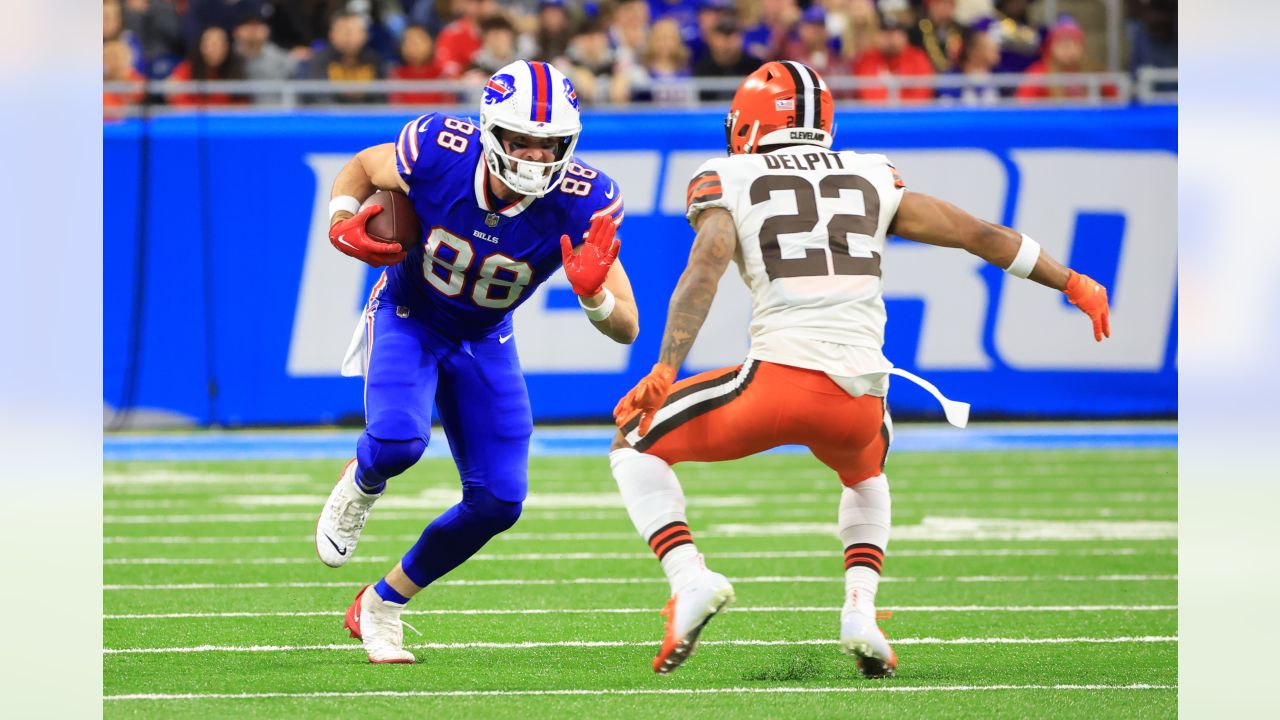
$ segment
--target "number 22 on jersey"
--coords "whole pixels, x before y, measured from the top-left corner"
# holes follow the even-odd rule
[[[880,198],[874,184],[857,174],[835,174],[824,176],[818,181],[816,195],[814,184],[802,176],[769,174],[758,177],[750,186],[749,196],[752,206],[770,202],[775,193],[792,193],[795,199],[796,213],[767,216],[761,226],[758,235],[765,268],[770,281],[785,278],[837,275],[861,275],[880,276],[880,254],[872,250],[869,257],[851,256],[849,234],[872,238],[876,235],[880,212]],[[831,265],[828,269],[827,252],[817,247],[806,247],[802,257],[784,258],[778,236],[789,234],[813,235],[820,222],[819,202],[835,209],[825,227],[826,240],[831,256]],[[844,191],[861,192],[864,211],[859,215],[840,211],[848,209],[849,204]]]

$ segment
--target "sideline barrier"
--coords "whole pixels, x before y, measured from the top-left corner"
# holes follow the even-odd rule
[[[885,353],[898,365],[932,380],[949,396],[972,403],[975,418],[1170,416],[1177,411],[1177,128],[1175,107],[1082,110],[888,111],[837,114],[838,146],[889,154],[911,189],[935,194],[985,218],[1023,229],[1059,258],[1107,285],[1112,295],[1114,336],[1102,345],[1093,342],[1087,320],[1055,293],[1005,274],[964,253],[892,240],[882,261],[889,316]],[[134,408],[134,424],[180,423],[242,425],[358,420],[363,410],[360,380],[338,377],[338,366],[360,307],[377,274],[332,250],[325,236],[330,181],[356,149],[394,139],[408,115],[185,115],[104,125],[104,400],[108,410]],[[722,114],[710,112],[587,114],[579,154],[617,179],[626,201],[622,256],[641,303],[642,334],[633,346],[619,346],[597,334],[583,317],[561,273],[517,310],[516,333],[537,420],[606,419],[615,401],[655,360],[668,300],[694,236],[682,217],[686,182],[704,159],[723,153]],[[737,363],[745,352],[749,299],[732,267],[683,373]],[[942,417],[931,397],[907,383],[895,383],[890,400],[897,416]]]

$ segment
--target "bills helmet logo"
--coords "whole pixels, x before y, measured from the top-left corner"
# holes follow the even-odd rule
[[[515,93],[515,78],[509,74],[497,74],[488,80],[483,91],[483,102],[487,105],[497,104],[506,100]]]
[[[571,105],[574,109],[578,109],[579,105],[576,92],[570,80],[566,77],[563,82],[564,90],[565,95]]]

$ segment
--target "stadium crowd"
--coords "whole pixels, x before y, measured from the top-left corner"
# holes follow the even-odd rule
[[[923,101],[942,96],[963,104],[992,104],[1004,93],[1028,99],[1084,95],[1084,85],[1049,87],[1031,82],[1003,91],[984,81],[993,73],[1068,74],[1102,70],[1101,62],[1085,53],[1085,31],[1067,14],[1041,25],[1029,0],[519,0],[500,3],[493,0],[103,0],[104,81],[326,79],[337,82],[383,79],[456,80],[477,85],[499,68],[516,59],[549,60],[574,80],[578,97],[588,103],[652,102],[670,104],[731,98],[731,92],[696,89],[687,79],[709,77],[740,78],[772,58],[798,59],[830,77],[961,75],[972,80],[962,89],[864,87],[842,95],[867,100]],[[1126,28],[1131,70],[1144,65],[1176,67],[1176,0],[1126,0]],[[356,92],[307,98],[310,102],[337,103],[449,104],[466,100],[448,92],[396,92],[387,96]],[[215,94],[168,94],[169,105],[217,105],[278,101],[278,96]],[[107,107],[138,102],[142,92],[103,92]]]

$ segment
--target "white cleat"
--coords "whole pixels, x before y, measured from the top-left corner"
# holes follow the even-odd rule
[[[874,615],[847,608],[841,614],[841,628],[840,647],[845,653],[856,657],[858,670],[867,678],[884,678],[893,676],[897,665],[897,659],[884,634],[878,627]]]
[[[415,656],[403,648],[403,623],[400,616],[404,608],[402,604],[388,602],[381,599],[371,586],[364,586],[346,612],[343,628],[349,629],[351,637],[361,639],[370,662],[380,664],[401,663],[410,664],[416,662]]]
[[[680,666],[694,651],[700,634],[710,619],[731,603],[735,597],[733,587],[723,575],[705,569],[699,576],[682,587],[673,595],[661,612],[666,619],[664,639],[660,651],[652,663],[655,673],[666,674]]]
[[[380,495],[369,495],[360,490],[355,481],[357,460],[352,459],[344,469],[318,519],[314,538],[317,552],[323,563],[331,567],[339,567],[345,564],[353,554],[372,506]]]

